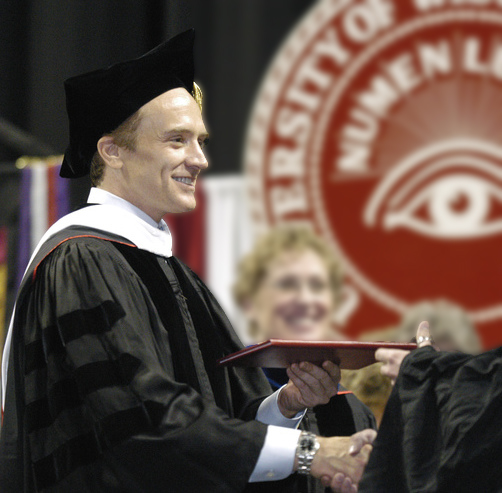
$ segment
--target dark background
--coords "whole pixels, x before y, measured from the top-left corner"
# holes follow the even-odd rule
[[[250,108],[262,77],[276,50],[303,13],[314,4],[313,0],[36,0],[0,0],[0,160],[2,169],[9,168],[20,155],[63,154],[68,140],[63,84],[65,78],[139,56],[164,40],[190,27],[196,28],[196,79],[204,90],[206,123],[211,133],[209,174],[237,173],[241,167],[242,145]],[[90,183],[85,178],[72,181],[72,207],[85,200]],[[22,141],[25,135],[13,132],[19,129],[34,137],[34,142]],[[12,145],[13,135],[18,144]]]

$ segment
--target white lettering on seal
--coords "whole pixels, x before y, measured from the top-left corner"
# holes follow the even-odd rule
[[[341,132],[340,155],[336,163],[335,171],[358,173],[367,173],[370,167],[369,161],[372,154],[372,145],[378,134],[381,119],[385,118],[394,104],[398,102],[400,98],[411,92],[418,87],[426,80],[450,73],[453,65],[451,47],[445,39],[434,44],[422,43],[417,46],[415,52],[405,52],[397,56],[385,65],[385,73],[377,74],[370,79],[368,89],[359,94],[356,107],[351,110],[349,114],[350,119]]]

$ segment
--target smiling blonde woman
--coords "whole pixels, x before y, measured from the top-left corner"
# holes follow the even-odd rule
[[[269,232],[258,240],[253,250],[241,261],[234,290],[234,297],[247,318],[250,335],[255,342],[271,339],[322,340],[338,338],[332,322],[333,316],[340,299],[343,277],[342,269],[339,261],[327,244],[311,230],[295,226],[283,226]],[[371,411],[351,392],[339,385],[337,394],[326,403],[307,410],[300,426],[304,431],[310,431],[323,436],[349,436],[356,432],[369,428],[376,429],[376,421]],[[286,490],[311,493],[325,491],[319,481],[293,475],[283,480]],[[273,390],[279,389],[288,382],[287,370],[275,368],[265,368],[264,371]],[[274,492],[283,491],[275,488]]]

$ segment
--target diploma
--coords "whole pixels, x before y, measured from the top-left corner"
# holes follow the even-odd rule
[[[376,362],[374,354],[378,348],[385,348],[411,350],[416,349],[417,345],[413,343],[381,342],[339,341],[304,341],[271,339],[248,347],[218,360],[217,365],[223,366],[261,367],[276,368],[285,368],[292,364],[306,361],[319,365],[328,360],[336,363],[342,369],[357,369],[367,366]]]

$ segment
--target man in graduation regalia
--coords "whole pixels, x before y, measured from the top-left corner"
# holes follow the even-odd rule
[[[273,395],[260,369],[217,368],[214,361],[242,347],[212,294],[197,276],[171,254],[171,236],[162,216],[193,209],[196,178],[208,165],[203,149],[208,136],[200,113],[201,93],[193,82],[193,31],[188,31],[164,43],[142,57],[69,79],[65,82],[71,141],[64,158],[61,175],[70,178],[91,174],[92,185],[87,206],[64,217],[48,230],[35,252],[20,289],[4,353],[2,377],[3,420],[0,439],[0,489],[2,493],[43,491],[102,492],[223,492],[260,491],[260,482],[280,479],[297,470],[319,478],[336,491],[352,491],[368,458],[370,445],[363,446],[360,453],[347,454],[350,438],[321,438],[296,430],[304,408],[327,401],[336,391],[340,369],[328,361],[321,368],[308,363],[291,366],[287,385]]]

